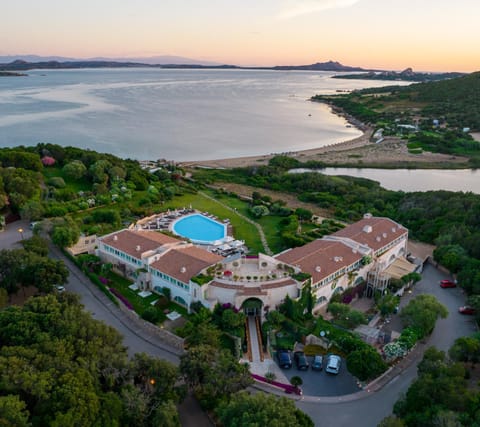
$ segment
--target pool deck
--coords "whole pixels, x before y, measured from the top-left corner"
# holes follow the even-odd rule
[[[205,247],[210,251],[226,243],[228,237],[233,238],[233,228],[229,219],[220,220],[214,215],[207,212],[202,212],[189,207],[181,209],[159,213],[142,219],[131,225],[129,228],[140,228],[144,230],[167,231],[174,233],[180,237],[189,238],[178,233],[174,230],[175,223],[180,219],[195,215],[199,215],[224,227],[224,235],[222,238],[214,240],[204,240],[190,239],[195,244]]]

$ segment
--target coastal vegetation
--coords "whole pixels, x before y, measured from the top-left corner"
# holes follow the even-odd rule
[[[121,336],[117,331],[94,319],[85,311],[75,295],[65,293],[29,299],[22,307],[13,306],[0,310],[0,424],[7,426],[128,426],[133,425],[152,426],[157,425],[180,426],[176,405],[184,394],[177,383],[178,375],[177,368],[167,362],[138,353],[129,361]]]
[[[480,393],[478,389],[478,357],[480,349],[480,336],[476,333],[473,337],[460,337],[450,349],[449,356],[433,347],[427,349],[422,360],[418,366],[418,377],[409,388],[405,395],[398,400],[394,407],[395,417],[391,416],[383,420],[378,426],[414,427],[419,426],[475,426],[479,424]]]
[[[480,144],[470,136],[468,132],[480,129],[480,71],[465,76],[436,82],[420,83],[402,87],[396,86],[361,90],[335,95],[314,95],[311,100],[325,102],[363,122],[369,124],[377,130],[381,129],[384,136],[395,135],[404,139],[409,143],[428,151],[464,156],[470,158],[471,165],[475,167],[480,164]]]

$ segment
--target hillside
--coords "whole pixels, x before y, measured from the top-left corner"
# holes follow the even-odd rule
[[[402,87],[394,86],[367,89],[334,95],[315,95],[311,101],[325,102],[332,106],[335,112],[348,115],[363,123],[367,123],[376,130],[374,139],[379,143],[387,136],[395,136],[405,142],[411,154],[419,154],[425,151],[469,157],[471,167],[478,167],[480,163],[480,143],[474,140],[470,133],[480,130],[480,71],[462,77],[436,82],[420,83]]]
[[[379,89],[367,89],[357,92],[353,95],[364,99],[363,103],[379,113],[390,111],[410,109],[419,110],[426,117],[443,121],[450,127],[468,127],[474,130],[480,129],[480,71],[465,76],[436,82],[420,83],[402,87],[387,87]],[[371,100],[373,93],[377,103]]]

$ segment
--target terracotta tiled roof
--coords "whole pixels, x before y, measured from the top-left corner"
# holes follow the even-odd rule
[[[345,267],[349,266],[362,259],[362,254],[358,252],[354,252],[350,247],[341,242],[318,239],[303,246],[292,249],[276,256],[276,259],[292,266],[298,266],[302,272],[311,274],[313,283],[316,283]]]
[[[272,282],[270,283],[263,283],[259,285],[259,287],[246,286],[244,282],[238,281],[240,282],[227,283],[221,282],[214,280],[208,285],[212,286],[227,289],[235,289],[239,291],[243,291],[248,288],[257,289],[261,288],[261,291],[272,289],[279,288],[296,284],[296,281],[292,279],[287,279],[285,280]]]
[[[345,237],[368,246],[376,251],[387,245],[402,235],[409,232],[406,228],[392,220],[387,218],[375,217],[365,218],[340,230],[333,234],[333,236]]]
[[[213,282],[210,282],[209,286],[212,286],[225,289],[236,289],[241,290],[243,286],[239,284],[233,284],[235,283],[229,284],[216,281],[211,281]]]
[[[184,283],[189,283],[190,279],[200,273],[205,268],[215,264],[223,260],[223,257],[209,252],[203,249],[193,246],[189,246],[185,247],[176,247],[169,250],[164,254],[160,256],[158,260],[151,264],[151,267],[172,277]]]
[[[264,283],[261,286],[262,290],[279,288],[296,284],[296,281],[292,279],[288,279],[280,282]]]
[[[169,244],[179,243],[182,241],[155,231],[143,231],[123,230],[116,233],[111,234],[99,239],[104,242],[104,243],[112,247],[128,254],[135,258],[140,259],[143,253],[154,250],[164,245]]]
[[[259,287],[243,287],[242,290],[242,296],[257,296],[266,295],[268,294]]]

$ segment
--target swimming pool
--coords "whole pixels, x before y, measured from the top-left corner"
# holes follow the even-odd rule
[[[222,239],[226,237],[227,233],[227,226],[212,219],[200,214],[194,214],[178,219],[172,226],[172,231],[176,234],[189,239],[194,243],[209,244]]]

